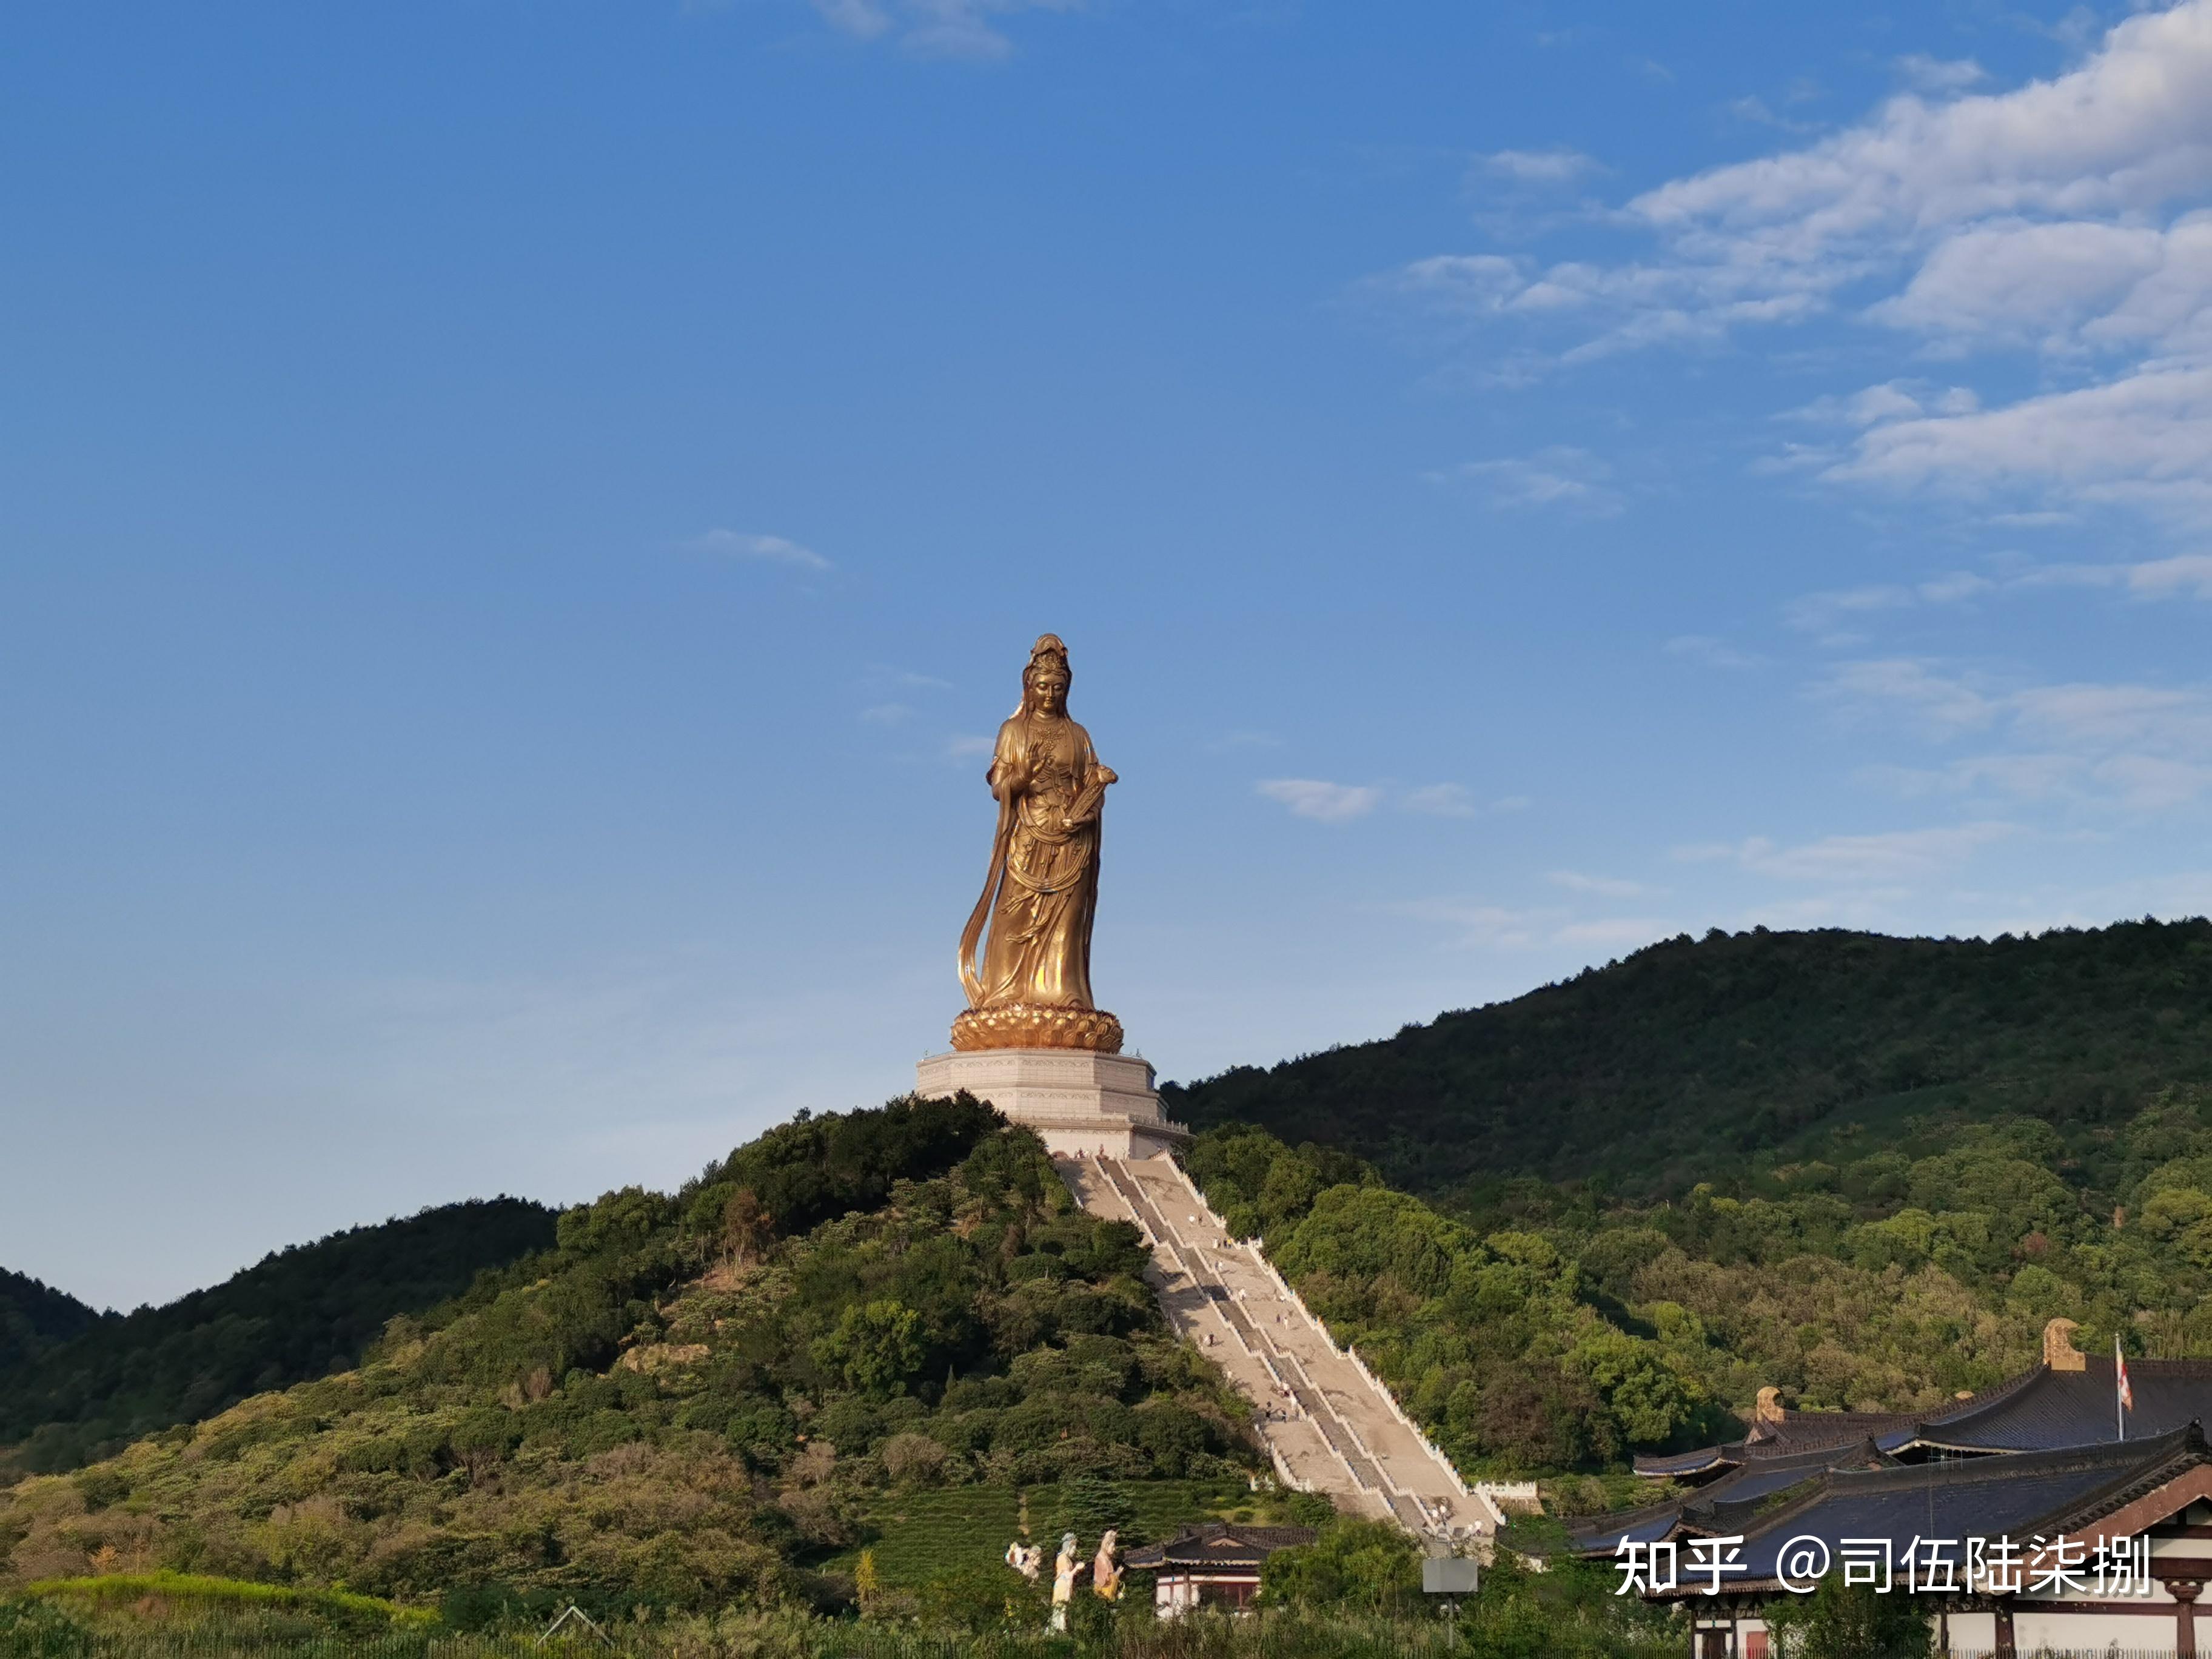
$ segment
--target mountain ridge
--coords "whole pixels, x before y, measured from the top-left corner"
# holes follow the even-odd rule
[[[1197,1129],[1249,1121],[1285,1140],[1337,1147],[1371,1161],[1393,1184],[1433,1194],[1473,1180],[1525,1175],[1555,1180],[1597,1176],[1643,1191],[1680,1189],[1754,1156],[1810,1146],[1856,1124],[1901,1124],[1911,1117],[2030,1115],[2079,1132],[2118,1122],[2161,1085],[2212,1083],[2212,921],[2191,918],[1982,939],[1905,939],[1844,930],[1685,934],[1514,999],[1406,1026],[1395,1036],[1162,1089],[1170,1114]]]
[[[422,1312],[465,1291],[478,1274],[553,1244],[556,1211],[527,1200],[502,1197],[432,1207],[380,1224],[358,1225],[274,1252],[221,1283],[127,1315],[85,1313],[61,1339],[24,1345],[10,1361],[0,1355],[0,1472],[65,1470],[144,1435],[212,1415],[248,1396],[353,1365],[394,1316]],[[35,1282],[0,1274],[0,1298],[16,1283]],[[7,1300],[0,1299],[0,1338],[5,1337]]]

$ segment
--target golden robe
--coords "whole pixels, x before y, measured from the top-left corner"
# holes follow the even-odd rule
[[[1101,807],[1105,785],[1088,732],[1072,719],[1023,713],[1001,726],[988,779],[1001,809],[990,873],[963,942],[960,964],[971,1008],[1015,1005],[1092,1010],[1089,955],[1097,892]],[[989,936],[978,967],[975,947],[988,915]]]

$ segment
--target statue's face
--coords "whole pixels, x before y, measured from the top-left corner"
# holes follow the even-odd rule
[[[1048,670],[1039,674],[1035,683],[1036,701],[1039,710],[1048,714],[1056,714],[1063,712],[1068,687],[1067,678],[1054,671]]]

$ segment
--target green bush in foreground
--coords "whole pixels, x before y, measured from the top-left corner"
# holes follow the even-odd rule
[[[1469,1601],[1455,1626],[1438,1614],[1400,1619],[1199,1614],[1163,1625],[1142,1605],[1111,1609],[1085,1598],[1071,1635],[1048,1633],[1039,1613],[1018,1625],[964,1614],[946,1626],[823,1620],[796,1613],[746,1613],[608,1628],[606,1647],[588,1632],[536,1648],[533,1633],[477,1634],[416,1631],[373,1637],[271,1633],[252,1626],[97,1631],[42,1603],[0,1603],[0,1659],[526,1659],[531,1654],[628,1656],[628,1659],[1659,1659],[1680,1653],[1680,1631],[1661,1620],[1652,1631],[1552,1615],[1521,1597]]]

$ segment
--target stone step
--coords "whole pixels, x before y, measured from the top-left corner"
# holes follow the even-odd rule
[[[1466,1485],[1357,1356],[1342,1350],[1252,1242],[1230,1240],[1224,1225],[1170,1155],[1130,1158],[1088,1153],[1054,1160],[1069,1188],[1090,1213],[1136,1224],[1153,1251],[1148,1275],[1172,1328],[1207,1354],[1255,1407],[1253,1425],[1286,1486],[1328,1496],[1340,1510],[1395,1522],[1419,1535],[1486,1547],[1504,1518],[1496,1504]]]

